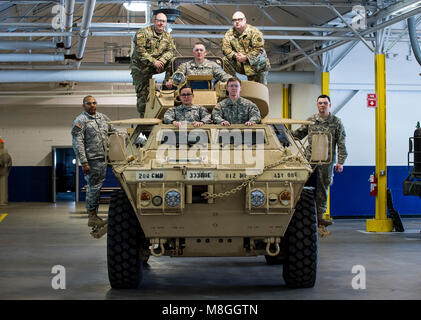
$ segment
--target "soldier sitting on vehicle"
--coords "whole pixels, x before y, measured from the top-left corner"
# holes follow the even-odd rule
[[[194,96],[192,87],[186,86],[182,87],[179,95],[182,104],[174,107],[169,108],[164,115],[164,124],[172,124],[176,127],[180,127],[184,122],[193,123],[194,127],[199,127],[205,124],[211,123],[211,116],[205,108],[201,106],[197,106],[192,104]]]
[[[232,124],[244,124],[248,127],[261,122],[261,116],[260,111],[256,104],[247,99],[240,97],[241,85],[241,81],[234,77],[228,80],[226,86],[229,97],[216,104],[212,112],[213,121],[217,124],[225,126],[229,126]]]
[[[231,76],[222,69],[220,65],[215,62],[209,60],[205,58],[207,54],[205,45],[201,42],[196,42],[193,48],[193,52],[194,60],[183,63],[177,68],[176,72],[182,72],[185,76],[190,75],[212,75],[216,82],[220,81],[223,82],[227,81]],[[166,83],[167,88],[171,89],[174,83],[172,76]]]

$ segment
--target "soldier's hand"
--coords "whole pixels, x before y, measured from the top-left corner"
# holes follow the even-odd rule
[[[87,164],[83,164],[82,167],[82,169],[84,173],[85,174],[89,174],[91,170],[90,166],[88,165],[90,164],[85,163]]]
[[[165,85],[168,89],[171,89],[173,85],[173,81],[172,80],[168,80]]]
[[[241,63],[246,61],[247,60],[247,56],[240,53],[237,53],[236,56],[236,60]]]
[[[203,125],[205,123],[201,122],[194,122],[193,125],[195,127],[199,127]]]
[[[244,124],[247,126],[251,126],[255,123],[254,122],[248,121]]]
[[[338,163],[334,166],[336,167],[334,168],[336,172],[341,173],[339,172],[343,172],[343,165]]]
[[[177,126],[177,128],[181,126],[181,122],[173,121],[172,123],[176,128]]]
[[[224,126],[230,126],[230,122],[226,121],[222,121],[220,124]]]
[[[156,71],[161,73],[164,69],[164,65],[161,61],[157,60],[156,60],[154,64],[154,66],[156,70]]]

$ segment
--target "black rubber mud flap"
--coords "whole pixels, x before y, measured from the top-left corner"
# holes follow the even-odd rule
[[[398,212],[394,209],[391,191],[390,189],[387,189],[387,207],[391,218],[393,223],[394,228],[396,232],[404,232],[405,230],[400,216]]]

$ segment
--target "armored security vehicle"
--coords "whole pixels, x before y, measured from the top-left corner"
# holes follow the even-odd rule
[[[196,128],[189,124],[179,128],[162,123],[163,113],[177,103],[177,90],[161,90],[151,78],[149,101],[146,108],[145,118],[112,121],[113,125],[128,126],[127,133],[114,133],[109,136],[108,162],[121,185],[121,189],[112,195],[109,210],[107,249],[109,281],[113,288],[135,288],[140,284],[142,277],[142,266],[149,256],[202,257],[265,256],[267,263],[283,265],[283,276],[286,286],[300,288],[314,286],[316,280],[318,243],[316,214],[313,190],[304,186],[313,170],[304,153],[303,145],[293,139],[287,126],[294,123],[308,124],[310,122],[285,119],[267,119],[269,102],[267,86],[243,80],[241,96],[255,102],[261,111],[262,123],[248,127],[239,123],[226,127],[214,124],[209,124]],[[225,83],[213,85],[211,76],[189,76],[182,80],[195,88],[193,104],[204,106],[211,112],[216,103],[226,97]],[[314,161],[327,160],[326,142],[323,138],[314,140],[325,144],[313,145]]]

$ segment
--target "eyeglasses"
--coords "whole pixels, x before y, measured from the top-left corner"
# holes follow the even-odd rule
[[[189,94],[180,94],[181,97],[186,97],[194,95],[191,93],[187,93]]]
[[[157,19],[153,20],[158,23],[166,23],[167,21],[168,20]]]
[[[236,88],[240,87],[240,85],[236,84],[231,84],[226,87],[231,88]]]
[[[321,102],[321,101],[317,103],[320,105],[327,105],[330,103],[328,102]]]
[[[95,102],[85,102],[86,105],[97,105],[97,102],[93,101]]]
[[[232,19],[232,22],[241,22],[245,19],[243,18],[239,18],[235,19]]]
[[[195,52],[202,52],[207,51],[205,49],[201,49],[198,48],[193,50]]]

